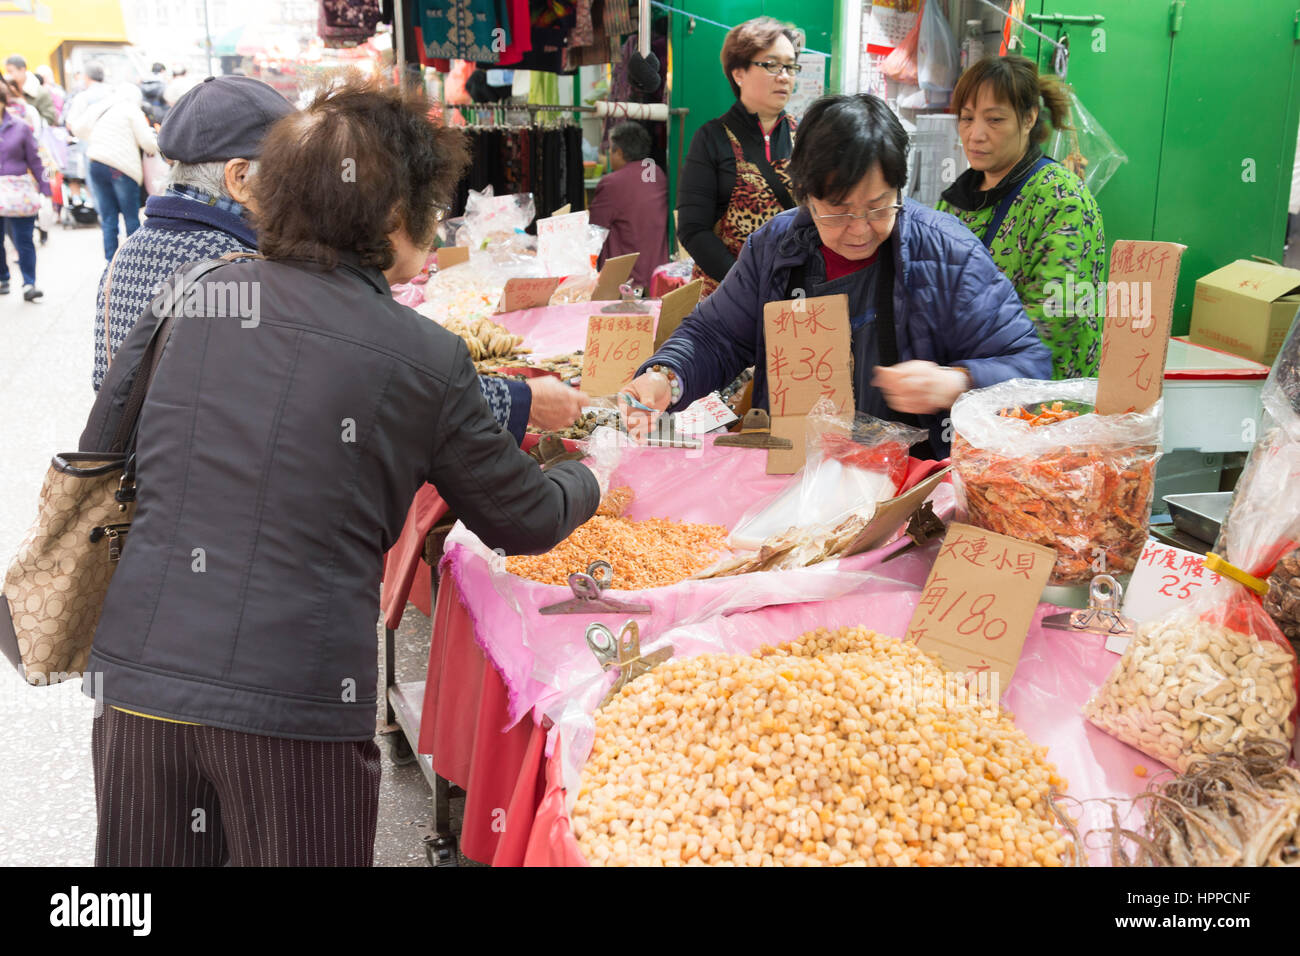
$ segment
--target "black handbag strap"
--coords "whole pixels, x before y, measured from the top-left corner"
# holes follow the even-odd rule
[[[771,163],[765,161],[754,163],[777,200],[785,211],[795,207],[796,203],[789,190],[777,174]],[[726,128],[740,141],[740,137],[728,125]]]
[[[252,253],[227,253],[220,258],[200,263],[184,275],[166,311],[154,331],[138,366],[109,450],[125,452],[129,471],[141,412],[150,387],[173,329],[175,319],[188,290],[209,273],[222,266],[241,258],[263,258]]]

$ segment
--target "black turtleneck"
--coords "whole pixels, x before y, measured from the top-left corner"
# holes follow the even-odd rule
[[[970,167],[958,177],[954,184],[942,193],[942,199],[956,208],[969,212],[996,206],[1008,192],[1016,188],[1030,173],[1034,165],[1043,154],[1038,145],[1031,145],[1023,157],[994,188],[985,191],[981,187],[985,173]]]
[[[730,128],[739,140],[745,159],[761,168],[768,164],[764,141],[757,115],[748,111],[737,98],[735,105],[722,116],[703,124],[695,134],[680,174],[677,203],[679,240],[702,270],[717,281],[721,281],[736,260],[713,230],[726,211],[735,182],[736,162],[725,128]],[[792,148],[790,125],[783,111],[771,133],[771,156],[773,162],[789,158]]]

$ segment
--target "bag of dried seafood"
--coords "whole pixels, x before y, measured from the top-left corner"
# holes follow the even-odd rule
[[[1050,381],[1018,379],[963,394],[952,407],[952,461],[959,519],[982,528],[1052,548],[1058,554],[1050,585],[1085,584],[1097,573],[1124,573],[1134,569],[1147,538],[1155,465],[1160,456],[1161,401],[1145,412],[1101,416],[1094,411],[1097,379]]]
[[[1300,413],[1300,381],[1282,361],[1288,350],[1300,351],[1300,325],[1293,325],[1291,336],[1263,389],[1264,426],[1240,480],[1214,550],[1207,558],[1206,568],[1222,575],[1218,583],[1202,591],[1189,608],[1143,626],[1085,712],[1094,724],[1181,771],[1199,756],[1223,751],[1234,752],[1253,736],[1291,746],[1296,726],[1297,686],[1296,654],[1261,602],[1269,587],[1266,580],[1282,558],[1300,544]]]

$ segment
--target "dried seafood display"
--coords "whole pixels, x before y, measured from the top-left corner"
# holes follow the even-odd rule
[[[591,562],[601,558],[614,566],[613,589],[638,590],[676,584],[713,562],[725,548],[726,529],[716,525],[703,525],[658,518],[635,521],[623,518],[597,515],[579,527],[566,539],[546,554],[534,556],[515,556],[507,559],[506,570],[515,575],[545,584],[564,585],[572,573],[585,571]]]
[[[875,503],[869,503],[832,527],[794,528],[773,536],[763,543],[757,552],[729,558],[696,574],[697,579],[719,578],[763,571],[783,570],[812,566],[840,556],[855,541],[870,522],[875,513]]]
[[[1086,717],[1106,732],[1177,769],[1184,769],[1199,756],[1238,749],[1245,740],[1265,738],[1289,744],[1295,733],[1292,712],[1296,703],[1294,656],[1287,646],[1255,639],[1251,634],[1188,614],[1144,623],[1108,678],[1083,711]]]
[[[1107,834],[1112,866],[1206,866],[1239,867],[1300,865],[1300,772],[1288,765],[1290,747],[1275,741],[1248,740],[1238,752],[1214,754],[1198,758],[1184,774],[1157,783],[1134,799],[1145,806],[1145,820],[1140,833],[1121,826],[1119,808],[1111,803],[1112,825]],[[1074,824],[1062,814],[1064,824],[1079,839]]]
[[[960,688],[934,659],[909,644],[859,628],[813,631],[779,648],[764,647],[752,655],[712,654],[669,661],[625,685],[596,715],[596,734],[572,815],[574,834],[588,861],[600,865],[1060,865],[1073,859],[1074,845],[1055,825],[1050,794],[1066,786],[1046,756],[1007,715]]]
[[[512,359],[532,351],[523,347],[524,337],[513,334],[488,318],[467,319],[451,318],[443,326],[459,336],[466,344],[473,361]]]
[[[1018,380],[966,393],[954,404],[952,455],[955,484],[964,520],[978,527],[1051,548],[1058,554],[1050,585],[1087,584],[1096,573],[1124,573],[1134,569],[1146,542],[1160,432],[1159,405],[1151,412],[1104,416],[1090,410],[1096,381],[1029,382]],[[1066,398],[1041,400],[1054,392],[1065,392]]]
[[[1264,607],[1294,647],[1300,642],[1300,548],[1281,559],[1269,578],[1269,590],[1264,599]]]

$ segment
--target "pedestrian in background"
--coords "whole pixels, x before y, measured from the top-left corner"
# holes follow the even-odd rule
[[[52,124],[57,123],[58,117],[50,90],[45,89],[39,79],[28,71],[25,58],[17,54],[8,57],[5,63],[5,75],[7,80],[16,85],[26,102],[35,108],[43,121]]]
[[[257,237],[249,218],[252,180],[256,174],[261,142],[273,122],[293,111],[292,105],[271,87],[255,79],[223,76],[201,85],[177,103],[159,132],[159,150],[173,162],[165,194],[148,198],[143,227],[123,241],[100,279],[96,305],[93,386],[98,391],[115,354],[165,280],[183,266],[237,252],[257,252]]]
[[[65,204],[83,213],[91,199],[88,190],[88,160],[86,156],[87,141],[77,137],[72,128],[82,113],[93,108],[102,100],[111,95],[111,88],[103,82],[105,76],[102,64],[90,61],[83,72],[75,75],[64,105],[63,121],[70,136],[64,170]],[[86,217],[92,222],[94,217]]]
[[[36,253],[33,237],[39,205],[39,193],[51,194],[32,129],[23,121],[15,117],[9,109],[11,95],[7,84],[0,84],[0,169],[0,216],[3,220],[3,232],[17,249],[25,302],[33,302],[43,294],[35,285]],[[0,295],[10,292],[10,266],[0,243]]]
[[[105,259],[111,262],[119,243],[119,215],[125,225],[125,233],[128,238],[139,228],[140,189],[143,178],[141,151],[151,154],[158,152],[157,139],[142,109],[142,94],[138,87],[127,83],[106,96],[100,97],[69,119],[69,128],[75,135],[88,141],[89,179],[100,221]]]

